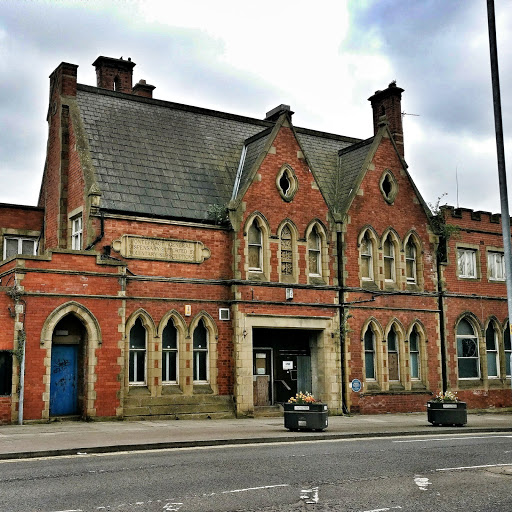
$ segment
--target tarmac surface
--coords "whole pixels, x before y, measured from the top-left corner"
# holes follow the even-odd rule
[[[284,428],[283,417],[204,420],[97,421],[91,422],[65,421],[54,421],[46,423],[29,423],[25,425],[0,425],[0,460],[138,450],[162,449],[204,446],[320,440],[422,435],[471,434],[490,432],[512,432],[512,412],[472,413],[468,411],[468,423],[462,427],[440,426],[435,427],[428,423],[426,413],[330,416],[328,426],[323,432],[300,431],[292,432]]]

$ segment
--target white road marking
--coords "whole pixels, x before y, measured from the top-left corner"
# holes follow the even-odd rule
[[[401,509],[403,508],[400,506],[396,506],[394,507],[390,507],[375,509],[363,511],[364,512],[384,512],[392,510]]]
[[[425,477],[421,477],[420,475],[416,475],[414,479],[414,482],[420,489],[425,491],[428,490],[428,486],[433,484],[429,481],[429,479]]]
[[[478,439],[501,438],[512,438],[512,435],[501,435],[497,436],[478,436],[456,437],[446,437],[440,438],[422,439],[400,440],[395,440],[391,442],[395,443],[404,443],[427,442],[448,441],[459,440]]]
[[[290,485],[288,484],[276,484],[278,485],[273,485],[254,487],[250,488],[238,489],[234,490],[222,491],[221,494],[234,493],[250,491],[255,490],[268,489],[280,487],[287,487]],[[216,493],[212,493],[213,496]]]
[[[512,464],[510,463],[505,463],[501,464],[490,464],[486,465],[466,466],[460,467],[444,468],[436,469],[436,471],[448,471],[463,470],[478,469],[494,467],[511,466],[512,466]]]
[[[162,510],[165,512],[178,512],[181,507],[184,504],[182,503],[166,503],[163,508]]]
[[[314,504],[318,503],[319,499],[319,488],[317,487],[313,487],[310,489],[302,489],[301,492],[300,499],[303,500],[309,500],[304,502],[307,504]]]

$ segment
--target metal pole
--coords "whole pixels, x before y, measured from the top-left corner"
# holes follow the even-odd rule
[[[512,314],[512,250],[510,224],[506,175],[502,120],[499,75],[495,19],[494,0],[487,0],[488,28],[489,33],[490,55],[494,110],[498,168],[501,209],[501,215],[505,262],[509,327],[509,332],[512,332],[511,326]],[[512,366],[509,367],[512,374]]]

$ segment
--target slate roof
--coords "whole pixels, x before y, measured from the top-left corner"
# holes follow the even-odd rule
[[[248,145],[238,190],[242,190],[251,168],[261,154],[273,126],[274,122],[255,119],[105,90],[79,84],[76,98],[88,142],[91,160],[101,195],[101,207],[110,210],[197,221],[207,220],[209,205],[227,205],[232,195],[243,146]],[[336,185],[339,169],[338,152],[360,141],[354,138],[344,137],[295,127],[297,136],[322,190],[331,207],[339,200],[339,189]],[[340,167],[347,175],[340,178],[345,188],[353,178],[360,154],[356,152]]]

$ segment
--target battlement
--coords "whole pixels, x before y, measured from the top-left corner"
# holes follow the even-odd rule
[[[477,211],[466,208],[458,208],[448,205],[440,206],[441,211],[444,215],[446,222],[458,225],[459,224],[464,224],[476,222],[480,224],[485,223],[496,224],[501,225],[501,214],[495,214],[485,211]],[[451,219],[459,219],[463,222],[458,222]]]

